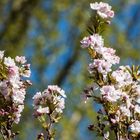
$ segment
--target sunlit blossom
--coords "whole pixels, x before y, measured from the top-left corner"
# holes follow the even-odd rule
[[[99,2],[101,3],[94,2],[96,3],[91,3],[90,5],[91,9],[96,10],[98,15],[105,19],[108,18],[113,18],[114,16],[114,11],[110,9],[113,8],[107,3]]]

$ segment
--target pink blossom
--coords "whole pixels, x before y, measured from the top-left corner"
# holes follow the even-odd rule
[[[91,47],[91,48],[96,50],[97,48],[97,50],[101,47],[103,47],[104,43],[104,41],[102,37],[103,36],[101,36],[97,34],[94,34],[88,37],[84,37],[82,41],[81,40],[81,44],[82,48],[86,48]]]
[[[113,124],[115,124],[117,121],[116,120],[111,118],[112,119],[110,119]]]
[[[17,60],[15,61],[21,64],[23,64],[27,62],[26,58],[24,57],[26,56],[16,56],[15,60]]]
[[[34,96],[33,98],[34,102],[33,100],[33,104],[35,111],[35,113],[34,113],[37,117],[45,113],[47,113],[52,112],[56,114],[60,113],[60,114],[62,113],[64,108],[65,108],[65,99],[64,99],[66,96],[64,90],[63,90],[59,87],[56,85],[49,85],[47,89],[46,89],[42,92],[37,92]]]
[[[33,97],[33,102],[34,100],[33,105],[38,105],[40,100],[42,97],[42,96],[41,92],[37,92]]]
[[[25,105],[19,105],[16,112],[14,112],[15,118],[14,122],[17,124],[19,123],[21,115],[22,110],[23,112],[24,106]]]
[[[115,50],[111,48],[108,48],[104,47],[102,54],[102,55],[105,60],[111,64],[119,64],[120,58],[119,57],[115,55]]]
[[[91,41],[90,37],[84,37],[82,41],[80,41],[82,49],[83,48],[88,48],[91,44],[92,41]]]
[[[19,74],[19,70],[17,66],[15,65],[16,66],[12,66],[8,67],[8,72],[9,76],[8,74],[9,77],[15,76]]]
[[[95,48],[98,47],[103,47],[104,43],[104,41],[102,37],[103,36],[101,36],[98,34],[94,34],[90,36],[91,40],[91,48],[95,49],[96,50]]]
[[[91,3],[90,5],[91,9],[96,10],[98,15],[105,19],[108,18],[113,18],[114,16],[114,11],[111,10],[112,7],[109,5],[108,4],[108,3],[99,2],[101,3],[94,2],[96,3]]]
[[[26,93],[25,89],[20,88],[22,89],[17,89],[13,88],[13,92],[12,99],[13,97],[13,102],[17,104],[24,104],[25,95]]]
[[[130,74],[126,68],[126,66],[120,66],[118,70],[114,71],[113,70],[112,76],[117,82],[118,86],[123,86],[131,84],[133,81],[131,74]]]
[[[66,97],[65,92],[65,91],[56,85],[48,85],[48,90],[55,93],[56,92],[60,94],[61,96]]]
[[[16,73],[12,75],[13,74],[9,74],[7,78],[8,78],[9,84],[10,84],[12,88],[20,88],[21,87],[23,83],[19,74],[19,72]]]
[[[112,84],[112,86],[110,85],[108,86],[104,86],[100,89],[101,93],[102,96],[103,94],[103,98],[110,102],[116,102],[120,97],[120,91],[116,90]]]
[[[116,139],[119,138],[122,140],[129,139],[139,139],[140,131],[140,78],[137,78],[140,74],[139,66],[132,66],[130,69],[130,66],[120,66],[115,70],[112,69],[112,66],[120,63],[120,58],[115,54],[115,50],[111,48],[104,47],[104,41],[102,37],[97,33],[85,38],[81,42],[83,48],[87,48],[90,47],[95,53],[94,57],[91,55],[91,62],[88,67],[88,70],[91,75],[92,83],[95,83],[99,85],[99,89],[96,91],[88,89],[84,90],[84,99],[86,100],[91,98],[97,103],[101,105],[101,109],[98,110],[98,122],[104,125],[108,123],[109,125],[110,131],[113,131],[117,134]],[[110,23],[110,19],[114,17],[114,12],[111,6],[106,3],[100,2],[99,3],[95,2],[90,4],[91,9],[95,10],[97,12],[95,16],[97,20],[97,26],[93,25],[95,28],[101,26],[106,23]],[[105,129],[97,123],[97,125],[92,125],[93,129],[98,132],[98,127],[103,133],[102,137],[105,139],[108,139],[108,133],[106,136],[106,127]],[[55,102],[58,100],[56,97]],[[98,91],[101,94],[97,94]],[[129,130],[128,128],[129,125]]]
[[[21,63],[20,65],[16,63],[15,59],[13,59],[10,57],[3,57],[3,52],[1,52],[2,64],[4,69],[5,70],[1,72],[5,74],[4,77],[1,77],[5,80],[1,80],[0,83],[0,91],[3,96],[1,96],[1,101],[4,101],[5,106],[10,107],[10,108],[6,114],[2,117],[8,116],[6,115],[9,114],[11,115],[11,119],[14,119],[14,122],[17,123],[18,123],[20,119],[21,113],[24,107],[24,102],[26,91],[26,89],[29,84],[29,82],[25,80],[23,80],[24,75],[23,74],[21,78],[20,72],[21,68],[22,70],[24,66]],[[25,67],[29,69],[29,66],[27,66]],[[5,108],[1,108],[4,110],[5,112]],[[21,58],[24,59],[24,57]],[[19,59],[18,56],[17,58]],[[22,61],[23,63],[23,60]],[[28,75],[29,77],[29,74]]]
[[[58,102],[56,109],[56,112],[60,113],[64,112],[62,111],[65,107],[65,99],[64,98],[60,98],[59,100],[59,104]]]
[[[9,94],[10,94],[9,90],[10,90],[8,86],[8,81],[6,80],[2,81],[0,81],[0,92],[5,98],[9,98]]]
[[[105,74],[105,75],[109,72],[111,71],[111,67],[112,65],[106,61],[101,59],[94,59],[94,62],[89,64],[89,65],[88,69],[90,73],[93,73],[95,69],[97,69],[99,73]]]

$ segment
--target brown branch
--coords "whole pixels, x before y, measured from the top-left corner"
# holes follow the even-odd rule
[[[63,82],[69,73],[71,69],[71,68],[74,64],[78,58],[78,54],[79,50],[77,47],[74,51],[74,53],[64,66],[62,70],[60,70],[59,74],[55,77],[57,77],[54,81],[54,83],[60,86]]]
[[[22,36],[26,29],[27,29],[28,21],[30,20],[28,20],[31,14],[32,10],[37,4],[40,1],[38,0],[24,0],[21,4],[19,8],[12,8],[10,13],[8,17],[4,22],[3,25],[4,25],[3,29],[0,33],[0,41],[2,41],[5,35],[7,35],[8,30],[10,25],[15,24],[15,23],[20,16],[21,18],[21,27],[23,27],[22,31],[20,30],[18,34],[19,34],[18,39],[16,39],[16,36],[13,41],[15,42],[20,39],[19,36]]]

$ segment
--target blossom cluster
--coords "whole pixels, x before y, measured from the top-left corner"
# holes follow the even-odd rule
[[[19,123],[21,115],[22,110],[23,112],[24,106],[24,101],[27,87],[32,84],[31,83],[31,82],[25,78],[29,78],[31,74],[30,68],[30,64],[27,64],[26,58],[23,56],[16,56],[14,59],[10,57],[5,57],[4,55],[4,51],[0,51],[0,130],[2,135],[4,139],[10,139],[14,138],[17,133],[12,132],[12,127],[13,123]],[[63,90],[56,85],[49,85],[47,89],[42,92],[38,92],[34,95],[33,99],[34,101],[33,103],[35,111],[34,114],[41,122],[43,127],[47,133],[47,134],[42,133],[38,135],[38,139],[43,139],[46,135],[46,139],[50,140],[54,137],[54,133],[52,128],[52,124],[57,122],[61,117],[62,112],[63,114],[63,110],[65,107],[65,100],[66,96],[64,90]]]
[[[95,57],[94,58],[90,64],[89,65],[88,69],[91,74],[96,70],[100,73],[103,74],[104,78],[108,77],[107,76],[107,73],[112,71],[111,70],[112,65],[117,64],[119,64],[120,59],[119,57],[115,55],[115,50],[111,48],[108,48],[104,46],[104,41],[102,37],[103,36],[101,36],[97,34],[94,34],[87,37],[84,37],[82,41],[81,40],[81,44],[82,48],[87,48],[91,50],[89,51],[93,51],[95,55],[91,57]]]
[[[10,121],[14,123],[18,123],[20,120],[21,112],[23,111],[24,105],[24,101],[26,92],[26,88],[32,83],[28,80],[26,80],[24,79],[30,77],[31,72],[30,69],[30,64],[26,64],[26,58],[23,56],[16,56],[14,60],[10,57],[5,57],[4,55],[4,51],[0,51],[0,103],[1,101],[0,108],[0,113],[1,123],[6,122],[10,117]]]
[[[48,85],[48,88],[46,89],[42,92],[37,92],[34,96],[33,98],[34,102],[33,100],[33,105],[35,110],[34,115],[37,117],[44,115],[49,115],[53,116],[54,120],[57,116],[58,118],[58,115],[63,113],[63,109],[65,108],[65,100],[66,96],[64,90],[63,90],[56,85]]]
[[[65,97],[66,99],[65,91],[56,85],[48,85],[47,89],[46,89],[42,92],[37,92],[33,97],[34,115],[40,122],[46,133],[46,136],[44,133],[40,133],[37,138],[38,140],[42,139],[46,139],[49,140],[54,139],[55,131],[53,127],[53,124],[58,122],[61,117],[61,116],[63,112],[64,107],[65,109]]]
[[[104,46],[104,39],[97,32],[93,32],[90,36],[84,37],[81,43],[81,47],[89,50],[89,53],[91,57],[91,62],[88,67],[88,69],[90,76],[93,80],[94,86],[87,88],[84,92],[87,98],[92,97],[96,102],[101,104],[102,108],[99,109],[98,114],[98,124],[96,127],[94,125],[90,126],[90,129],[95,129],[105,138],[103,139],[107,139],[105,133],[107,125],[109,129],[114,131],[116,135],[116,139],[134,139],[140,137],[140,66],[134,66],[131,67],[127,66],[120,66],[115,70],[113,70],[113,65],[119,64],[120,58],[115,55],[115,50]],[[90,4],[91,9],[96,10],[98,15],[102,18],[108,20],[108,18],[112,18],[114,15],[114,11],[112,11],[110,6],[106,3],[101,2],[99,3],[95,2]],[[97,91],[100,93],[96,95]],[[101,128],[96,129],[97,126]],[[108,136],[109,138],[109,132],[107,132]],[[96,89],[95,87],[96,84]]]
[[[91,9],[96,10],[98,15],[103,18],[105,19],[109,18],[113,18],[114,16],[114,11],[110,9],[113,8],[107,3],[99,2],[101,3],[94,2],[96,3],[91,3],[90,5]]]

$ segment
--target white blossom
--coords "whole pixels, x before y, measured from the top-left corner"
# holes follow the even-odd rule
[[[112,77],[116,80],[119,87],[131,84],[133,81],[133,80],[131,75],[126,68],[126,66],[120,66],[118,70],[112,72]]]
[[[105,140],[109,138],[109,131],[107,131],[104,135]]]
[[[140,115],[140,105],[136,104],[138,105],[135,105],[134,109],[136,113],[139,113]]]
[[[130,131],[136,134],[140,133],[140,121],[136,120],[135,122],[131,124],[129,128],[130,128]]]
[[[120,110],[123,116],[125,116],[130,117],[131,115],[130,109],[123,105],[121,105],[120,108]]]
[[[47,107],[42,108],[41,105],[37,110],[38,113],[43,114],[49,113],[49,108]]]
[[[15,62],[14,59],[13,59],[10,57],[5,57],[4,59],[4,63],[7,67],[11,67],[15,66]]]
[[[4,51],[0,51],[0,60],[2,60],[4,55]]]

